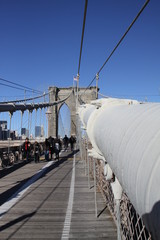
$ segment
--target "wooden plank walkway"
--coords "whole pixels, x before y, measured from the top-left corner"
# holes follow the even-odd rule
[[[116,227],[107,209],[97,218],[95,217],[94,202],[94,188],[89,189],[87,177],[84,174],[83,163],[79,160],[78,155],[74,158],[70,151],[62,154],[59,162],[55,161],[51,161],[47,162],[43,161],[37,164],[33,162],[27,164],[1,178],[0,183],[0,240],[9,239],[15,240],[22,239],[40,239],[38,240],[57,239],[117,239]],[[98,193],[98,213],[102,211],[105,207],[105,206],[101,197]],[[7,201],[8,197],[11,199]]]

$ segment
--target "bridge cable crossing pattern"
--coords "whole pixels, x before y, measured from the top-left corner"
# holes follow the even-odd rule
[[[99,75],[102,70],[112,56],[123,40],[126,36],[129,31],[132,27],[143,11],[148,4],[150,0],[147,0],[136,16],[125,32],[121,38],[112,51],[103,64],[100,68],[95,76],[94,77],[85,90],[81,95],[83,95],[86,91],[89,88],[96,78],[96,76],[97,74]]]

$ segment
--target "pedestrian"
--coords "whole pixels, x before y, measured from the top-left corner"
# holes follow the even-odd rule
[[[45,160],[48,161],[49,161],[49,149],[50,145],[48,140],[46,137],[44,146]]]
[[[67,151],[69,140],[69,139],[66,134],[64,138],[63,137],[63,142],[65,151]]]
[[[51,160],[52,160],[52,156],[54,151],[54,138],[50,136],[48,139],[49,145],[49,151]]]
[[[38,142],[36,141],[35,140],[34,147],[34,157],[35,163],[38,163],[40,158],[40,146]]]
[[[54,152],[56,156],[56,158],[59,162],[59,155],[61,148],[61,142],[59,138],[56,138],[54,142]]]
[[[30,158],[31,146],[31,144],[28,138],[26,138],[25,141],[22,146],[22,149],[24,153],[24,157],[26,158],[26,162],[29,162]]]
[[[74,149],[74,144],[76,141],[75,142],[75,137],[71,136],[69,140],[71,148],[71,151],[75,150]]]

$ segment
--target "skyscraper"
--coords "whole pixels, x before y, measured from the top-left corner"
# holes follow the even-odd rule
[[[41,132],[41,126],[35,126],[35,137],[41,137],[42,133]]]

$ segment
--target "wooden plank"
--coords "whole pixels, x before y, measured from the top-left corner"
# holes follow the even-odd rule
[[[69,160],[64,160],[67,153],[63,153],[62,158],[58,164],[56,161],[54,166],[50,166],[48,170],[35,182],[15,205],[0,219],[0,239],[28,239],[61,239],[63,230],[68,203],[73,163],[73,158]],[[69,239],[116,239],[116,227],[107,209],[97,218],[95,217],[94,202],[94,189],[88,189],[88,178],[84,174],[83,164],[80,160],[76,160],[75,171],[75,179],[74,198],[70,230]],[[13,189],[17,189],[30,178],[46,164],[46,162],[42,161],[38,165],[33,162],[25,165],[1,179],[0,187],[0,196],[4,197],[6,202],[8,196],[9,197],[13,193]],[[101,197],[100,194],[97,194],[98,200],[98,212],[101,212],[105,206]]]

